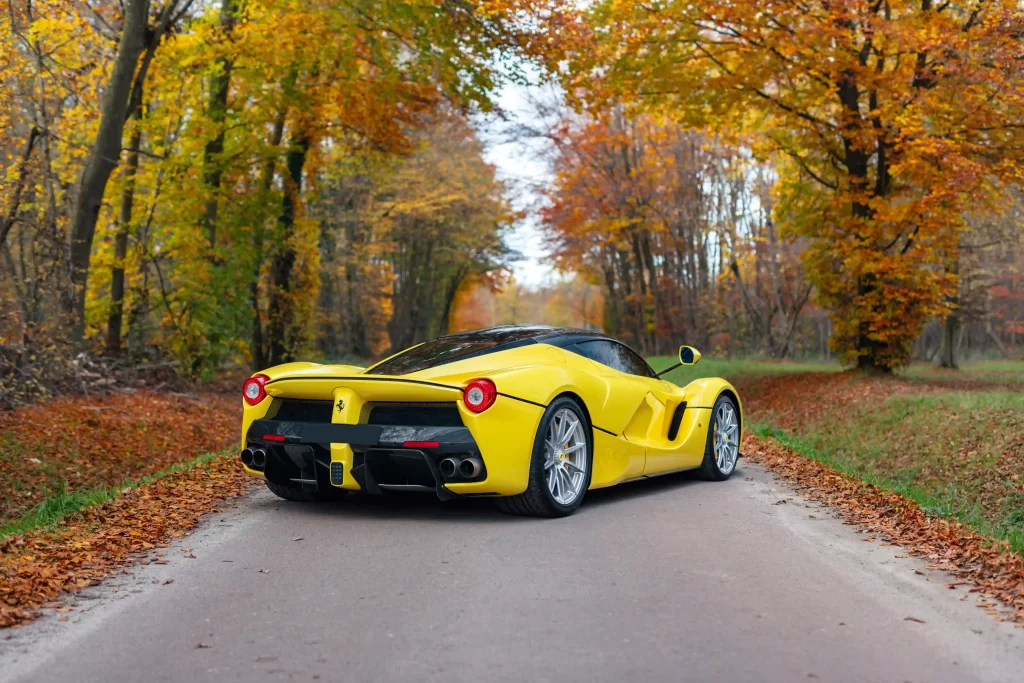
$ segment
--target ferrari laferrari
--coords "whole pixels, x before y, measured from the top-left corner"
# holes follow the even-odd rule
[[[619,341],[592,331],[539,326],[505,326],[448,335],[414,346],[369,367],[298,362],[271,367],[244,382],[241,463],[247,473],[264,479],[270,491],[285,499],[300,501],[327,500],[356,491],[376,495],[426,491],[444,501],[458,497],[494,497],[499,507],[508,513],[547,517],[568,516],[580,506],[587,491],[637,479],[692,469],[707,480],[725,480],[736,470],[743,419],[738,391],[721,378],[704,378],[679,387],[660,377],[676,367],[697,363],[701,354],[690,346],[681,347],[677,364],[657,374],[641,355]]]

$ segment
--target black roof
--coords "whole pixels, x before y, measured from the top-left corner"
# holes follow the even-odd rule
[[[590,339],[611,339],[604,334],[578,329],[536,325],[509,325],[468,331],[443,336],[411,348],[370,368],[366,374],[404,375],[440,365],[535,343],[544,343],[562,347]]]
[[[505,343],[530,339],[540,342],[549,343],[562,337],[607,339],[611,338],[601,333],[582,329],[541,325],[505,325],[495,327],[470,330],[443,336],[438,339],[474,341],[495,341],[499,343]]]

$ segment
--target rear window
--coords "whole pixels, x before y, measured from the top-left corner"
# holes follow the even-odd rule
[[[440,365],[486,354],[518,347],[527,344],[536,343],[534,337],[547,333],[549,330],[534,328],[510,328],[471,332],[444,337],[414,347],[369,369],[365,374],[396,375],[409,374]]]

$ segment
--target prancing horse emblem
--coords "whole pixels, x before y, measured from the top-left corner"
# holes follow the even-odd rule
[[[339,399],[337,403],[337,409],[339,412],[343,409],[345,404],[344,403],[343,399]]]

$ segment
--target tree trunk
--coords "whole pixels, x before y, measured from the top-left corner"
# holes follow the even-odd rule
[[[141,88],[138,93],[133,116],[136,122],[136,126],[132,136],[124,174],[124,185],[122,192],[118,229],[115,239],[111,286],[111,305],[108,318],[106,348],[109,355],[119,355],[121,347],[125,274],[125,260],[127,256],[127,244],[131,226],[136,175],[138,168],[142,133],[141,128],[142,109]]]
[[[252,312],[250,349],[254,371],[268,367],[268,355],[260,309],[259,286],[264,256],[264,236],[262,218],[257,224],[254,237],[255,255],[249,289]],[[270,155],[265,162],[260,183],[260,196],[267,197],[271,190],[275,173],[277,151],[282,141],[287,108],[282,107],[275,119],[270,142]]]
[[[960,301],[959,292],[949,300],[951,310],[942,324],[939,351],[939,365],[944,368],[955,369],[959,368],[957,356],[958,342],[962,324],[961,323],[959,308]],[[954,276],[959,276],[959,261],[955,260],[948,266]]]
[[[348,251],[345,256],[344,274],[346,293],[346,317],[345,321],[347,345],[351,353],[361,358],[371,357],[363,309],[363,295],[368,291],[355,258],[365,258],[363,248],[366,242],[366,230],[357,217],[353,217],[346,225],[346,235]],[[357,208],[353,205],[349,207],[355,216]]]
[[[223,171],[223,154],[225,137],[224,124],[227,112],[227,104],[233,61],[224,55],[215,60],[216,72],[211,80],[208,98],[208,115],[216,128],[216,134],[206,145],[204,151],[204,182],[208,196],[206,203],[204,221],[209,245],[211,250],[215,249],[217,240],[219,195]],[[230,37],[236,18],[236,0],[223,0],[220,17],[220,24],[224,39]]]
[[[291,295],[291,276],[296,257],[293,241],[295,224],[301,198],[303,168],[311,142],[305,132],[299,130],[287,156],[286,162],[287,172],[281,212],[278,222],[280,229],[277,238],[276,252],[271,265],[271,274],[268,334],[269,362],[271,366],[294,360],[295,341],[292,337],[294,322]]]
[[[961,325],[958,312],[952,311],[942,323],[938,360],[940,366],[945,368],[958,369],[959,367],[957,359],[957,343]]]
[[[449,278],[447,286],[444,291],[440,317],[438,324],[440,335],[448,334],[450,330],[450,318],[456,296],[460,287],[468,272],[469,267],[461,267],[458,271]]]
[[[26,185],[28,164],[32,154],[34,146],[41,134],[37,127],[33,126],[30,131],[28,139],[23,153],[17,164],[17,178],[12,198],[6,216],[0,224],[0,244],[5,244],[8,233],[16,221],[21,201],[21,197]]]
[[[85,163],[72,216],[70,253],[71,281],[73,289],[73,309],[69,311],[72,321],[72,336],[74,341],[81,342],[84,337],[85,320],[84,316],[87,281],[94,235],[107,183],[111,174],[119,162],[127,110],[136,68],[145,47],[150,0],[125,0],[124,22],[111,76],[104,89],[99,128],[91,151]]]

